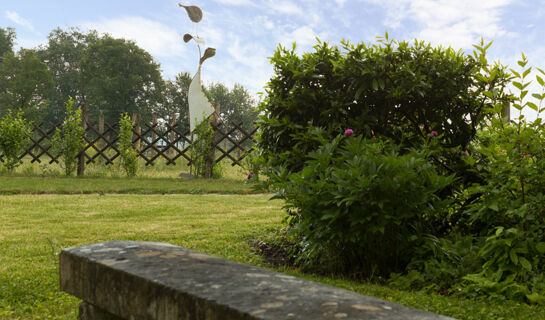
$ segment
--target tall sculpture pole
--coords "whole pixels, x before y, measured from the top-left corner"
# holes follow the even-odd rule
[[[209,116],[213,114],[212,120],[213,124],[217,124],[217,120],[219,113],[219,106],[213,106],[209,101],[202,90],[201,75],[202,66],[205,60],[214,56],[217,50],[208,46],[202,55],[201,46],[205,46],[204,40],[197,35],[184,34],[183,38],[184,42],[195,41],[199,50],[199,64],[197,72],[190,83],[188,95],[188,118],[190,126],[191,138],[193,144],[193,132],[198,124],[208,119]],[[212,145],[209,154],[206,156],[204,166],[204,178],[211,178],[213,174],[213,170],[215,159],[215,153],[216,133],[214,132],[212,140]],[[198,6],[186,6],[179,3],[179,6],[185,9],[191,21],[197,23],[201,21],[203,16],[202,11]]]
[[[216,49],[208,47],[201,56],[201,45],[205,46],[204,40],[197,35],[193,35],[186,33],[183,37],[184,42],[195,41],[199,50],[199,64],[197,72],[190,83],[188,95],[188,103],[189,105],[188,116],[190,127],[190,132],[193,132],[197,124],[208,118],[215,110],[211,103],[207,99],[202,89],[201,76],[201,71],[203,63],[206,59],[213,57],[216,53]],[[197,23],[201,21],[203,16],[202,11],[198,6],[186,6],[179,3],[179,6],[185,9],[191,21]]]

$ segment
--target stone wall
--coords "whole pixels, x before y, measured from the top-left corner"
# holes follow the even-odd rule
[[[131,319],[230,319],[234,320],[251,319],[306,319],[310,320],[327,319],[444,319],[450,318],[418,310],[411,309],[401,305],[330,286],[211,256],[179,247],[161,243],[120,241],[113,241],[104,243],[81,246],[62,250],[60,258],[60,281],[61,289],[85,301],[80,305],[80,320]]]

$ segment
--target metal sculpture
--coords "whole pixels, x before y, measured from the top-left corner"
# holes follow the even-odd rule
[[[195,41],[199,50],[199,63],[198,70],[191,82],[189,88],[188,97],[189,111],[188,116],[190,127],[190,131],[193,132],[197,124],[208,118],[215,110],[211,103],[207,99],[202,89],[201,74],[202,65],[205,60],[214,56],[216,52],[216,49],[207,47],[203,54],[201,54],[201,46],[206,46],[204,39],[200,38],[197,34],[194,35],[186,33],[183,37],[184,42]],[[179,6],[185,9],[191,21],[197,23],[201,21],[203,16],[202,11],[198,6],[186,6],[179,3]]]

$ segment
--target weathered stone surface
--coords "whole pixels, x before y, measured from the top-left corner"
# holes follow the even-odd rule
[[[123,319],[234,319],[313,319],[408,319],[445,320],[450,318],[414,309],[375,298],[251,266],[226,260],[175,246],[159,243],[122,241],[112,241],[104,243],[76,247],[63,250],[60,257],[60,281],[61,289],[82,299],[88,303]]]
[[[79,309],[79,313],[78,320],[123,320],[123,319],[109,313],[84,301],[80,304]]]

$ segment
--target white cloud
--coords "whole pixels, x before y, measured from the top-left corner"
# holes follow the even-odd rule
[[[436,44],[451,45],[457,48],[470,48],[472,44],[476,43],[481,36],[488,39],[495,39],[506,36],[510,36],[514,34],[503,29],[501,25],[502,8],[510,4],[513,0],[483,0],[479,1],[469,0],[459,0],[455,1],[447,0],[365,0],[382,6],[386,11],[386,18],[384,23],[387,27],[398,29],[407,21],[417,23],[417,30],[413,33],[419,40],[426,40]]]
[[[5,14],[8,19],[15,23],[27,28],[32,31],[36,31],[31,21],[23,18],[16,12],[14,11],[6,11]]]
[[[275,33],[276,43],[280,43],[287,48],[291,48],[292,44],[295,42],[297,46],[297,51],[301,53],[306,51],[313,47],[316,43],[316,38],[322,39],[327,39],[327,34],[322,32],[316,32],[309,24],[304,26],[300,26],[290,31],[287,31],[291,28],[285,28]]]
[[[269,0],[267,4],[270,9],[276,12],[281,14],[294,15],[301,15],[303,14],[303,10],[298,6],[292,2],[288,1],[283,1]]]
[[[252,1],[248,0],[213,0],[216,2],[222,4],[232,5],[236,6],[240,6],[244,5],[251,6],[255,4]]]
[[[312,46],[316,42],[315,38],[319,36],[317,34],[310,26],[303,26],[296,29],[292,32],[286,36],[286,38],[282,40],[282,43],[287,44],[287,43],[292,44],[290,43],[296,42],[298,46],[303,47],[307,47]]]
[[[122,38],[135,41],[141,47],[146,50],[152,55],[158,57],[172,57],[181,56],[185,53],[184,43],[182,39],[182,35],[176,30],[158,22],[140,17],[124,17],[121,18],[91,22],[85,22],[80,24],[83,28],[91,30],[96,30],[102,33],[107,33],[115,37]]]
[[[21,38],[17,38],[17,47],[22,48],[28,49],[32,48],[36,48],[39,46],[47,43],[47,39],[43,38],[35,38],[19,37]]]
[[[265,50],[260,45],[255,43],[249,42],[244,43],[245,40],[235,39],[230,45],[227,49],[227,51],[232,58],[239,63],[246,66],[254,68],[258,67],[262,67],[263,65],[267,64],[267,60]]]
[[[257,16],[252,23],[256,28],[263,27],[267,30],[272,30],[276,27],[274,23],[272,22],[268,16]]]

